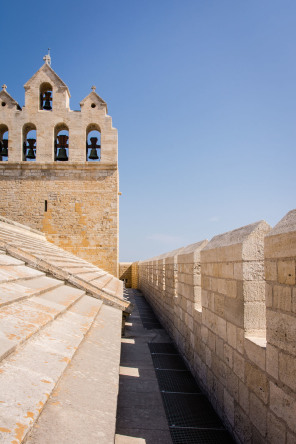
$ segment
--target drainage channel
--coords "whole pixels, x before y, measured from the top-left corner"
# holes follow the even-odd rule
[[[202,392],[191,373],[182,357],[174,346],[173,342],[163,343],[159,343],[150,342],[148,344],[164,407],[168,423],[172,441],[175,444],[234,444],[233,439],[226,429],[205,395]],[[138,291],[135,295],[135,301],[142,321],[143,327],[149,330],[163,328],[154,313],[150,305]]]

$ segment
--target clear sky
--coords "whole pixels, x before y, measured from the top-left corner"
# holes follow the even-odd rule
[[[262,219],[274,225],[290,210],[296,206],[296,0],[290,0],[53,0],[49,2],[27,0],[10,2],[1,5],[0,82],[8,84],[8,91],[22,106],[25,102],[23,85],[43,64],[42,58],[51,47],[52,67],[68,86],[71,94],[70,109],[79,109],[79,103],[90,91],[91,85],[95,84],[99,95],[107,102],[109,112],[119,133],[120,207],[120,259],[124,261],[145,259]]]

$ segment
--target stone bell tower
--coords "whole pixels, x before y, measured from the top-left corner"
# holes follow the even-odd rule
[[[117,276],[118,272],[118,154],[117,131],[112,125],[112,119],[107,113],[107,105],[92,86],[90,94],[81,101],[79,111],[71,110],[69,105],[70,95],[69,89],[51,67],[50,55],[46,55],[42,66],[25,85],[25,104],[23,108],[9,95],[5,84],[0,92],[0,179],[1,185],[0,215],[45,232],[48,240]]]

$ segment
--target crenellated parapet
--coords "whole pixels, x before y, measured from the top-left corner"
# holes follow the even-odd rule
[[[159,258],[139,262],[139,287],[151,303],[159,317],[169,332],[217,411],[238,442],[291,443],[296,441],[296,287],[295,283],[296,241],[296,209],[288,213],[272,230],[266,222],[262,221],[216,236],[208,242],[203,241],[161,256],[163,268],[159,267]],[[151,268],[159,271],[152,282],[148,275]],[[154,282],[165,281],[161,292]]]

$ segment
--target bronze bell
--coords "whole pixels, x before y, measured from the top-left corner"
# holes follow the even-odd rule
[[[2,142],[2,149],[0,155],[3,157],[8,157],[8,141],[7,139],[3,139]]]
[[[59,135],[58,137],[57,135],[58,142],[57,147],[59,150],[58,149],[58,154],[56,158],[57,161],[68,161],[68,157],[67,153],[66,148],[68,148],[68,142],[67,144],[68,138],[68,136],[66,135]]]
[[[35,154],[34,149],[37,149],[34,146],[36,142],[36,139],[30,138],[26,140],[27,141],[29,145],[27,155],[26,153],[26,158],[29,159],[36,159],[36,155]]]
[[[91,150],[89,157],[90,160],[95,160],[99,159],[98,155],[97,154],[97,148],[100,148],[100,145],[97,145],[97,142],[98,138],[96,137],[92,137],[90,138],[91,144],[87,147],[92,149]]]
[[[51,103],[51,92],[49,91],[44,93],[43,101],[45,102],[43,106],[43,109],[46,110],[52,110]]]

